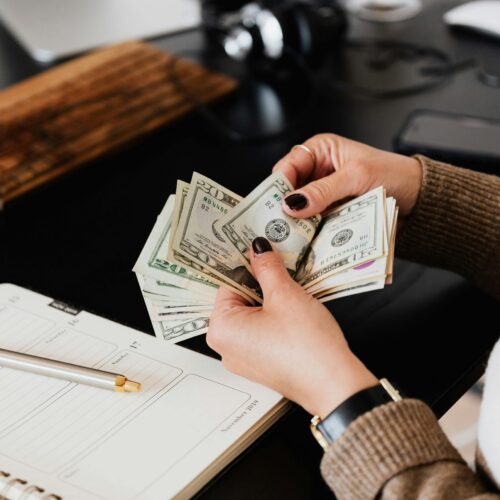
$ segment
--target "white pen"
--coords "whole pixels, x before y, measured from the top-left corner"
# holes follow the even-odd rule
[[[72,364],[2,349],[0,349],[0,366],[29,372],[50,377],[57,378],[88,385],[99,388],[113,390],[117,392],[138,392],[141,388],[141,384],[127,379],[125,376],[95,369],[80,366]]]

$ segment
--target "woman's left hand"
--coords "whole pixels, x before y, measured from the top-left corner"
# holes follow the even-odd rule
[[[290,278],[279,255],[273,251],[266,238],[258,238],[254,241],[251,262],[255,275],[263,290],[264,302],[261,307],[250,307],[242,297],[222,287],[218,293],[207,337],[208,344],[222,356],[222,363],[229,370],[273,389],[299,404],[312,414],[316,414],[323,418],[342,402],[354,393],[378,383],[375,377],[350,350],[337,322],[327,309]]]

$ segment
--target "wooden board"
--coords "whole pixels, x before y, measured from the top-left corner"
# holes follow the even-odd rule
[[[208,70],[194,63],[163,52],[143,42],[127,42],[100,50],[52,69],[0,92],[0,205],[64,173],[121,147],[140,136],[170,122],[193,109],[194,103],[174,82],[174,77],[197,102],[207,103],[232,91],[237,83],[231,78]]]

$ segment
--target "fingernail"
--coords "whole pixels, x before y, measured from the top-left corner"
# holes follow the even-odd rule
[[[299,193],[294,193],[285,198],[285,202],[289,208],[295,211],[300,210],[304,208],[308,205],[308,201],[306,197],[303,195]]]
[[[266,238],[262,237],[256,237],[252,242],[252,246],[253,250],[256,255],[259,255],[266,252],[272,251],[272,247],[268,240]]]

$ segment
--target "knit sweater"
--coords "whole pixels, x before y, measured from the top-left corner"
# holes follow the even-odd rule
[[[380,406],[356,419],[328,449],[321,463],[323,477],[340,500],[381,498],[385,500],[400,499],[498,499],[500,479],[500,404],[498,387],[500,379],[500,342],[496,347],[487,371],[485,390],[480,421],[479,444],[485,455],[478,451],[477,472],[471,471],[445,436],[430,408],[421,401],[409,399]],[[458,272],[495,297],[500,299],[500,178],[451,166],[418,156],[423,169],[423,181],[418,201],[398,241],[398,256],[427,264]],[[493,423],[486,432],[480,427],[484,421]]]

